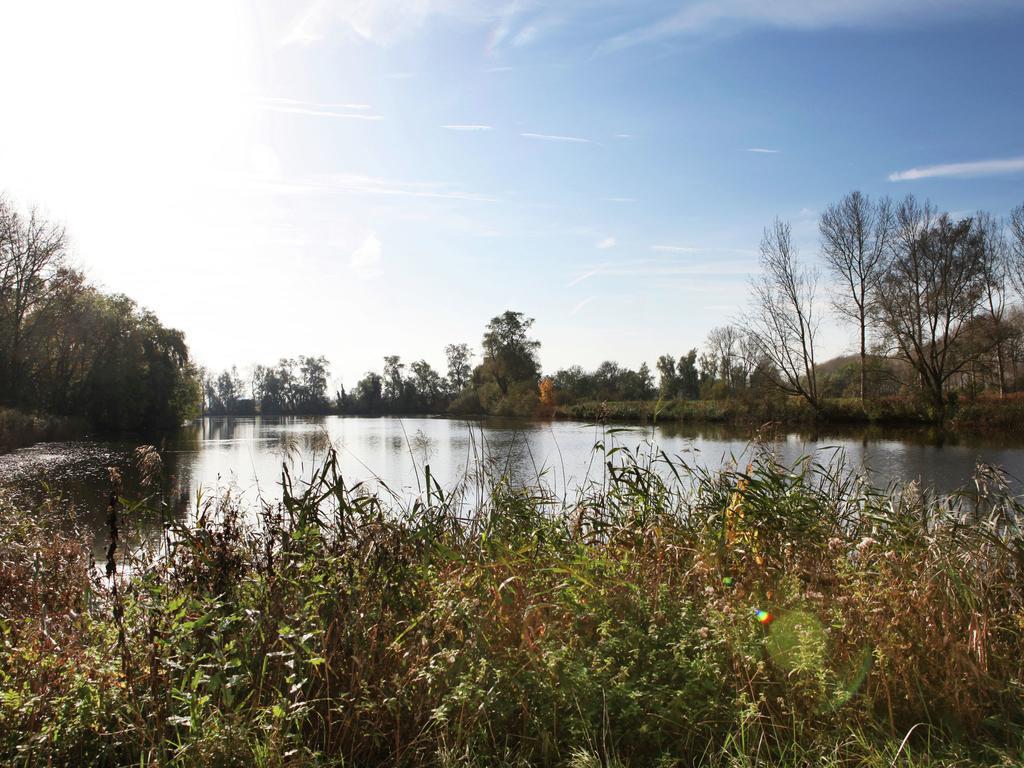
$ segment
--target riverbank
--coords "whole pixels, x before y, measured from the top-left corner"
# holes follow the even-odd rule
[[[39,442],[62,439],[83,434],[85,430],[84,424],[79,420],[47,415],[28,414],[22,411],[0,407],[0,453],[14,450]]]
[[[870,401],[865,404],[854,398],[824,400],[821,411],[817,412],[800,398],[599,402],[590,402],[556,406],[552,413],[557,418],[591,421],[714,423],[755,426],[769,422],[776,422],[784,426],[807,426],[817,424],[854,424],[896,426],[940,426],[948,429],[997,430],[1024,430],[1024,397],[1017,394],[1001,399],[989,398],[953,403],[943,419],[938,419],[918,402],[903,398],[887,398]]]
[[[0,509],[0,762],[11,764],[324,766],[328,765],[543,766],[808,765],[841,766],[1014,764],[1024,758],[1024,596],[1018,587],[1024,537],[1014,520],[1024,511],[991,474],[981,476],[979,497],[949,502],[923,499],[911,490],[879,495],[832,467],[782,467],[762,454],[745,475],[696,471],[675,464],[673,473],[617,448],[605,480],[564,505],[540,491],[498,483],[478,508],[464,509],[457,489],[429,488],[414,506],[396,510],[394,501],[343,485],[332,453],[309,484],[287,487],[282,505],[245,526],[242,510],[229,498],[210,499],[193,525],[172,527],[173,548],[162,545],[150,561],[128,559],[119,545],[109,567],[114,578],[92,578],[88,548],[79,536],[63,534],[44,511]],[[138,471],[159,475],[160,461],[144,453]],[[140,509],[134,507],[119,518],[125,537]]]

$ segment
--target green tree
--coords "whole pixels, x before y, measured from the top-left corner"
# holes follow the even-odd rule
[[[471,363],[472,353],[468,344],[463,343],[459,344],[450,344],[445,347],[445,351],[447,363],[447,378],[446,382],[449,393],[453,396],[461,392],[471,383],[472,375],[472,368]]]
[[[297,411],[305,413],[319,413],[327,410],[327,382],[329,374],[329,366],[326,356],[310,357],[299,356],[298,361],[299,374],[297,378],[297,393],[295,399],[294,407]]]
[[[438,374],[426,360],[420,360],[412,363],[410,367],[412,374],[409,384],[414,394],[417,410],[433,412],[439,409],[443,403],[445,391],[445,380]]]
[[[353,392],[352,399],[357,412],[368,414],[376,414],[381,412],[383,401],[383,378],[375,372],[370,371],[358,382]]]
[[[656,367],[659,373],[659,393],[662,398],[667,399],[677,398],[680,387],[680,383],[679,378],[676,372],[676,359],[671,355],[666,354],[659,357],[656,364]]]
[[[686,399],[697,399],[700,394],[700,374],[697,367],[697,349],[692,349],[684,356],[680,356],[677,365],[680,396]]]
[[[396,355],[391,355],[384,358],[383,385],[383,398],[392,410],[397,411],[406,407],[406,385],[403,372],[406,364],[400,362],[400,357]]]
[[[533,318],[526,317],[523,313],[509,310],[500,315],[492,318],[486,327],[482,342],[484,357],[482,367],[484,375],[497,384],[502,394],[507,396],[511,383],[523,381],[531,381],[535,384],[539,376],[539,362],[537,356],[540,345],[539,341],[529,338],[528,333],[534,322]]]

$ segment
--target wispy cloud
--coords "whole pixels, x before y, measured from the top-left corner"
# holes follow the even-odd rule
[[[595,244],[596,248],[603,250],[612,249],[616,244],[616,239],[613,237],[606,237]]]
[[[602,52],[616,51],[641,44],[656,42],[683,35],[691,35],[732,28],[765,27],[812,29],[835,27],[870,27],[890,24],[909,23],[920,24],[924,19],[932,20],[971,15],[1014,7],[1014,0],[903,0],[897,4],[889,0],[782,0],[697,0],[682,4],[677,11],[652,23],[629,30],[610,39],[598,49]]]
[[[281,45],[308,45],[324,39],[338,29],[347,34],[382,46],[387,46],[417,31],[432,17],[446,16],[471,25],[486,23],[500,15],[505,3],[495,0],[379,0],[312,0],[293,20],[281,41]]]
[[[580,301],[570,310],[569,315],[574,316],[589,304],[599,297],[595,295],[587,297]]]
[[[295,99],[276,97],[259,97],[256,102],[257,108],[266,111],[323,117],[372,121],[378,121],[384,119],[381,115],[369,113],[369,105],[358,103],[331,103],[309,102]]]
[[[932,165],[895,172],[889,175],[889,180],[894,182],[946,177],[972,177],[1008,174],[1024,172],[1024,156],[968,162]]]
[[[548,16],[531,21],[523,26],[514,36],[511,41],[512,46],[519,48],[527,46],[535,42],[543,35],[558,27],[562,26],[565,22],[565,18],[558,16]]]
[[[367,196],[404,197],[481,202],[496,202],[500,199],[493,196],[465,191],[453,184],[442,182],[414,182],[393,180],[348,173],[334,173],[292,179],[282,178],[264,178],[256,180],[256,188],[275,194],[346,194]]]
[[[482,124],[450,124],[440,126],[444,129],[455,131],[474,132],[493,130],[493,126]]]
[[[566,284],[567,288],[577,285],[594,276],[602,273],[602,268],[593,268],[581,273],[575,277]]]
[[[524,132],[519,135],[527,138],[558,142],[579,143],[592,143],[589,139],[570,136],[546,134],[528,132]]]
[[[630,139],[635,138],[635,134],[625,133],[617,133],[619,134],[614,134],[614,138],[619,139]]]
[[[360,103],[310,102],[291,98],[277,97],[268,97],[264,96],[256,99],[261,105],[298,107],[310,109],[341,109],[349,111],[369,110],[371,105]]]
[[[683,254],[708,253],[722,253],[740,255],[751,255],[756,253],[754,249],[733,248],[714,246],[688,245],[667,244],[654,244],[649,248],[653,251],[657,252]]]
[[[295,45],[309,45],[322,39],[324,19],[326,15],[326,2],[322,0],[314,0],[294,19],[287,32],[280,41],[280,45],[284,46]]]
[[[652,251],[660,252],[681,253],[694,253],[699,252],[703,250],[693,246],[686,246],[663,244],[656,244],[651,246]]]
[[[696,263],[682,263],[666,259],[642,259],[629,261],[610,262],[587,269],[568,282],[566,287],[572,287],[598,276],[607,277],[671,277],[675,276],[702,277],[746,277],[756,271],[756,267],[743,263],[723,263],[719,260],[707,261]]]
[[[750,153],[769,154],[780,154],[781,150],[769,148],[755,147],[743,149],[743,151]]]

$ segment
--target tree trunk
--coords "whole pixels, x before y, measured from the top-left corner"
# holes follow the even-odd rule
[[[862,319],[860,330],[860,398],[862,406],[864,405],[866,396],[866,336],[865,325]]]
[[[996,345],[997,366],[998,378],[998,391],[1000,399],[1004,398],[1005,390],[1005,366],[1002,345],[1002,341],[999,341]]]

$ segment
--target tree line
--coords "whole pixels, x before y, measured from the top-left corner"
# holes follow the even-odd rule
[[[960,394],[1002,396],[1024,385],[1024,204],[1003,221],[983,212],[959,219],[909,195],[898,203],[854,192],[826,208],[818,223],[819,265],[802,262],[788,223],[777,219],[765,230],[760,247],[760,272],[751,281],[747,305],[734,322],[712,329],[701,348],[659,356],[653,371],[645,362],[634,370],[608,360],[589,372],[576,364],[542,376],[539,358],[540,342],[530,337],[533,319],[511,309],[491,319],[484,329],[478,358],[466,342],[446,346],[447,371],[437,371],[424,359],[407,364],[395,355],[384,356],[382,370],[367,372],[350,391],[342,388],[329,398],[327,360],[302,357],[254,369],[247,399],[240,396],[244,384],[235,371],[206,380],[209,411],[231,413],[239,402],[244,412],[286,413],[333,412],[370,415],[415,413],[522,414],[580,402],[798,397],[820,412],[829,398],[857,398],[862,402],[891,395],[918,400],[934,415],[940,415]],[[855,355],[822,362],[818,359],[818,332],[827,311],[854,330]]]
[[[957,218],[909,195],[897,203],[854,192],[826,209],[819,221],[821,259],[832,281],[827,296],[820,295],[818,270],[800,261],[787,223],[777,220],[765,231],[761,246],[761,275],[753,282],[750,308],[743,321],[755,352],[766,363],[779,390],[801,398],[818,411],[825,396],[815,342],[823,312],[822,299],[855,328],[859,361],[857,395],[863,402],[872,395],[870,377],[872,368],[898,380],[901,392],[917,394],[934,414],[941,415],[960,392],[975,394],[987,390],[1000,397],[1019,386],[1024,332],[1024,205],[1016,207],[1005,221],[984,212]]]
[[[182,332],[163,326],[157,317],[126,296],[106,293],[90,283],[70,262],[66,231],[34,209],[23,212],[7,199],[0,196],[0,405],[22,410],[82,418],[99,429],[134,430],[177,426],[197,414],[201,398],[200,379]]]
[[[985,212],[957,218],[909,195],[898,203],[853,192],[827,208],[818,221],[820,266],[804,262],[794,245],[790,225],[778,219],[763,232],[759,274],[751,280],[747,308],[734,322],[711,330],[702,347],[659,357],[653,370],[645,362],[634,370],[609,360],[589,371],[576,364],[543,376],[531,317],[509,309],[485,325],[478,353],[465,342],[445,346],[446,369],[440,372],[424,359],[406,363],[397,355],[384,356],[381,371],[369,371],[349,390],[329,391],[329,363],[323,356],[301,356],[251,368],[244,377],[234,368],[217,373],[199,370],[192,362],[182,332],[168,328],[126,296],[102,292],[69,262],[66,231],[34,210],[24,213],[0,198],[0,405],[85,418],[98,427],[121,430],[176,426],[203,409],[210,414],[392,414],[431,413],[525,415],[560,405],[587,402],[768,397],[771,393],[799,397],[819,412],[828,398],[855,397],[863,401],[889,395],[918,398],[938,415],[958,396],[987,392],[999,397],[1021,388],[1024,359],[1024,204],[1002,221]],[[854,329],[855,357],[822,362],[817,358],[820,322],[829,310]]]

